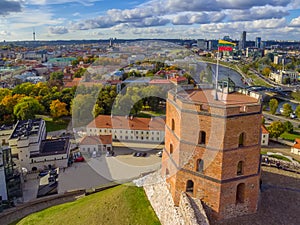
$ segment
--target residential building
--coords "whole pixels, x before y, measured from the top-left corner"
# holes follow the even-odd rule
[[[90,153],[94,153],[92,152],[99,153],[103,153],[110,152],[112,149],[112,136],[111,134],[109,135],[105,135],[89,136],[85,136],[81,141],[79,145],[79,149],[81,152]]]
[[[291,153],[298,155],[300,155],[300,139],[298,138],[296,138],[294,144],[291,148]]]
[[[256,212],[258,204],[260,188],[260,183],[261,113],[261,107],[260,96],[252,94],[247,95],[245,90],[239,90],[234,87],[226,87],[227,91],[218,91],[216,99],[214,89],[196,89],[176,92],[172,91],[168,92],[166,118],[165,141],[165,147],[162,158],[162,174],[169,186],[175,205],[179,205],[181,192],[185,192],[190,196],[201,200],[208,208],[214,218],[221,219],[239,216]]]
[[[164,142],[165,133],[164,129],[165,123],[165,119],[160,117],[144,118],[135,117],[131,116],[120,116],[98,115],[92,122],[87,125],[87,135],[89,136],[104,135],[111,134],[113,142],[114,141],[142,142],[159,143]]]
[[[269,132],[263,124],[261,127],[262,134],[261,139],[261,146],[268,146],[269,142]]]

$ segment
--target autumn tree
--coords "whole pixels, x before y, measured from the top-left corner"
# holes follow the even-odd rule
[[[67,104],[57,99],[58,100],[53,100],[50,105],[50,112],[51,116],[55,119],[57,119],[63,116],[67,116],[69,113],[67,109],[66,108]]]
[[[265,75],[263,76],[268,77],[271,72],[271,69],[268,67],[264,67],[262,71],[262,75]]]
[[[290,121],[286,121],[284,122],[285,132],[291,133],[289,132],[292,132],[294,128],[292,123]]]
[[[298,118],[300,118],[300,105],[298,105],[295,110],[295,113]]]
[[[269,102],[270,113],[274,115],[276,113],[278,106],[278,101],[275,99],[271,99]]]
[[[36,117],[34,116],[38,113],[42,113],[44,111],[44,107],[34,98],[32,97],[24,97],[23,99],[19,101],[19,103],[14,106],[14,108],[13,112],[17,119],[23,120],[32,119]]]
[[[285,117],[289,117],[292,112],[293,112],[292,107],[290,104],[286,103],[284,104],[283,105],[283,110],[282,115],[287,116]]]
[[[284,124],[280,121],[275,121],[273,122],[272,122],[270,126],[267,128],[270,134],[270,137],[273,137],[277,139],[283,132],[284,134],[285,128]]]

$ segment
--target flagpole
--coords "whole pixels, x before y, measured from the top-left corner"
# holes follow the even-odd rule
[[[218,45],[217,60],[216,72],[215,85],[215,100],[218,100],[217,91],[218,87],[218,83],[219,69],[219,47]]]

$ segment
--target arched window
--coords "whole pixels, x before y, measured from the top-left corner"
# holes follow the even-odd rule
[[[171,122],[171,128],[173,132],[175,129],[175,122],[173,118]]]
[[[196,162],[196,171],[199,172],[203,172],[204,165],[204,161],[202,159],[198,159]]]
[[[170,149],[169,150],[171,155],[173,152],[173,146],[174,145],[170,144]]]
[[[239,139],[239,147],[244,146],[245,138],[245,133],[244,132],[240,134]]]
[[[168,168],[166,168],[166,175],[167,177],[170,173]]]
[[[244,202],[245,194],[245,185],[244,183],[240,183],[237,187],[236,196],[236,204],[238,203],[242,203]]]
[[[241,161],[239,161],[237,167],[237,175],[242,175],[243,173],[243,162]]]
[[[198,140],[198,144],[205,144],[206,142],[206,132],[202,131],[200,131],[199,134]]]
[[[187,183],[186,188],[186,192],[188,192],[193,193],[194,183],[192,180],[188,180]]]

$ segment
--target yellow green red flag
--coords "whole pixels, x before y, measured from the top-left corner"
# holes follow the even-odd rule
[[[223,40],[219,40],[218,43],[218,50],[221,51],[232,51],[234,46],[236,45],[235,43]]]

